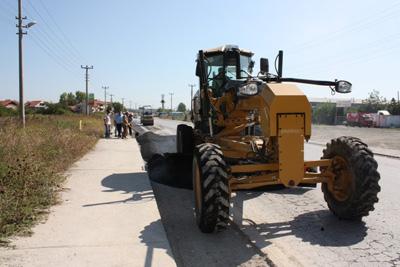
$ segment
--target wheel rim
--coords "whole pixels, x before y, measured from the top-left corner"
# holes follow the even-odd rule
[[[193,162],[193,186],[195,198],[195,206],[196,216],[199,217],[202,209],[202,199],[201,180],[201,176],[199,167],[197,157],[194,157]]]
[[[339,156],[335,156],[332,160],[332,169],[335,176],[331,182],[329,187],[329,191],[336,200],[341,201],[345,201],[351,196],[353,189],[353,175],[351,171],[350,167],[347,161],[343,158]]]

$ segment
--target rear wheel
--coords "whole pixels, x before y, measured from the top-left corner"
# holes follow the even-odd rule
[[[331,169],[335,176],[332,182],[322,183],[322,190],[326,201],[330,210],[338,217],[344,219],[351,219],[355,220],[368,215],[370,211],[374,210],[374,204],[379,201],[377,195],[380,190],[379,182],[380,176],[377,170],[377,163],[373,157],[373,153],[368,148],[360,139],[352,137],[340,137],[331,141],[323,152],[323,159],[332,159],[332,165]]]
[[[219,146],[209,143],[204,143],[195,148],[193,159],[193,166],[192,170],[193,174],[193,187],[195,198],[195,213],[197,225],[203,233],[211,233],[215,231],[220,231],[226,229],[229,219],[229,206],[230,196],[226,163],[224,162],[222,152]]]
[[[194,145],[193,128],[189,126],[184,124],[181,124],[177,126],[176,142],[177,148],[177,153],[189,154],[193,154]]]

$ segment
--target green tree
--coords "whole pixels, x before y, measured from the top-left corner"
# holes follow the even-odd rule
[[[373,91],[369,93],[369,97],[363,101],[363,105],[360,107],[359,111],[362,112],[375,113],[379,110],[386,109],[387,107],[387,102],[385,98],[381,96],[380,95],[379,91],[375,90],[373,90]]]
[[[178,108],[177,106],[177,111],[180,112],[186,112],[186,105],[183,103],[179,103]]]
[[[117,102],[113,102],[112,105],[114,112],[118,112],[123,111],[123,105],[121,103]]]
[[[75,93],[75,97],[78,104],[79,103],[84,102],[86,99],[86,93],[80,91],[76,91]]]
[[[65,92],[61,94],[59,99],[59,103],[65,105],[67,105],[68,99],[67,100],[68,94]]]
[[[317,107],[313,109],[313,122],[319,124],[334,124],[335,120],[336,109],[336,105],[333,103],[322,103],[317,106]]]
[[[387,107],[388,111],[393,115],[400,115],[400,103],[395,100],[395,98],[392,98],[390,102]]]
[[[71,92],[67,94],[67,102],[68,106],[72,106],[77,104],[76,97],[72,92]]]

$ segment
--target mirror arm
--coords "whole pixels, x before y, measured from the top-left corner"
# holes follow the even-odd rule
[[[308,84],[326,86],[337,86],[337,81],[331,81],[313,80],[308,79],[292,78],[278,78],[280,79],[275,79],[276,81],[283,82],[292,82]]]

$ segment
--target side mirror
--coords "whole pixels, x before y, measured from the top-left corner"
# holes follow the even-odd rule
[[[200,71],[200,65],[199,60],[196,60],[197,64],[196,62],[196,74],[195,72],[196,76],[200,77],[201,72]]]
[[[263,74],[269,73],[269,66],[268,59],[266,58],[260,58],[260,72]]]
[[[342,80],[338,81],[337,80],[335,87],[335,91],[339,93],[350,93],[352,90],[352,84],[350,82]]]

